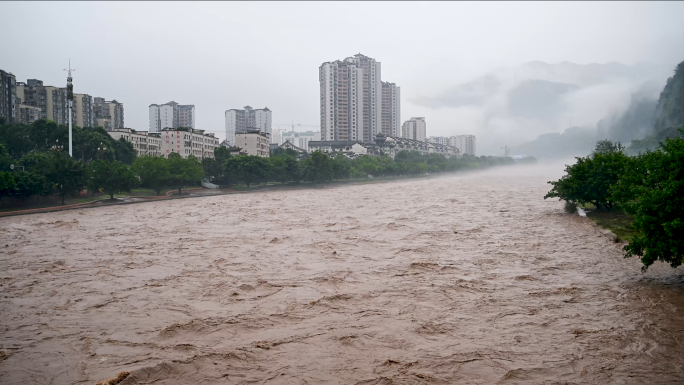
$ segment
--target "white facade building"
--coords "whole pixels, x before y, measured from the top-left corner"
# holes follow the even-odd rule
[[[245,106],[244,109],[234,109],[226,110],[225,115],[226,140],[231,145],[236,145],[236,134],[243,131],[256,129],[270,137],[272,132],[272,111],[266,107],[262,109],[254,109],[249,106]]]
[[[264,157],[270,157],[270,149],[269,142],[270,140],[266,134],[255,129],[238,132],[235,136],[236,144],[241,150],[243,154]]]
[[[402,138],[411,139],[423,142],[427,141],[426,140],[426,123],[424,117],[412,117],[411,119],[405,122],[402,126]]]
[[[161,141],[159,133],[149,133],[146,131],[136,131],[129,128],[112,128],[112,130],[107,133],[115,140],[122,138],[126,141],[132,143],[136,151],[138,156],[143,156],[148,155],[157,156],[161,156]]]
[[[476,156],[476,137],[473,135],[459,135],[452,137],[453,143],[452,145],[459,149],[461,155],[466,154],[473,155],[471,156]]]
[[[166,157],[173,153],[179,153],[184,159],[193,154],[200,161],[205,158],[214,158],[214,148],[219,146],[219,140],[215,137],[213,133],[206,133],[202,130],[195,130],[191,129],[177,130],[170,128],[166,128],[162,130],[160,137],[161,147],[161,154]]]

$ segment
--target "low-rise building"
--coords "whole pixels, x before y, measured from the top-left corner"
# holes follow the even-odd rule
[[[207,158],[214,158],[214,148],[219,146],[219,141],[213,133],[205,133],[204,130],[190,129],[183,129],[163,128],[160,134],[162,155],[167,157],[172,153],[178,153],[185,159],[192,154],[200,160]]]
[[[339,154],[345,155],[349,158],[354,159],[354,158],[369,154],[368,150],[371,145],[356,141],[352,142],[346,141],[308,141],[309,148],[309,152],[320,151],[333,157]]]
[[[131,143],[136,151],[138,156],[150,155],[155,156],[161,156],[161,139],[159,133],[149,133],[146,131],[138,131],[128,128],[124,128],[122,129],[113,129],[107,133],[115,140],[119,140],[121,138],[126,141]]]
[[[239,147],[249,155],[253,155],[257,156],[266,157],[270,157],[270,149],[269,145],[270,141],[268,134],[263,132],[259,129],[252,129],[237,132],[235,135],[235,146]]]
[[[457,147],[403,138],[394,137],[377,134],[374,143],[351,142],[343,141],[313,141],[309,142],[309,152],[319,150],[332,156],[340,153],[352,159],[363,155],[376,156],[388,156],[394,158],[398,152],[403,150],[410,151],[417,151],[424,155],[434,153],[443,155],[446,157],[459,156],[459,151]]]

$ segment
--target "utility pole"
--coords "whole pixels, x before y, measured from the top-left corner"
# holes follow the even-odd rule
[[[68,111],[69,133],[69,155],[73,157],[72,126],[73,95],[72,73],[76,69],[72,69],[70,65],[70,58],[69,61],[69,68],[63,70],[68,71],[67,84],[67,91]]]

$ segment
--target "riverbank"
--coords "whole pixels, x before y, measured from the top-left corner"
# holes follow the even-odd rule
[[[0,217],[7,217],[19,215],[54,212],[69,210],[141,203],[173,199],[180,199],[240,193],[246,193],[260,191],[281,191],[318,188],[323,188],[327,186],[333,186],[382,183],[403,180],[411,180],[432,177],[438,177],[444,174],[435,174],[435,175],[411,177],[385,177],[341,180],[317,184],[306,182],[293,182],[285,184],[277,183],[270,183],[266,185],[253,185],[249,187],[242,185],[234,186],[230,188],[208,189],[195,187],[182,189],[182,194],[178,194],[176,189],[167,189],[163,195],[158,196],[151,190],[136,190],[131,195],[117,194],[113,200],[106,196],[76,199],[74,203],[63,205],[51,205],[15,210],[6,209],[0,212]]]

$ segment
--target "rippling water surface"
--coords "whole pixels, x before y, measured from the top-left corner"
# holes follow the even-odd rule
[[[589,219],[564,214],[561,202],[542,199],[550,181],[563,174],[561,166],[507,167],[474,174],[372,184],[208,197],[7,218],[0,221],[0,383],[90,384],[128,370],[133,373],[121,384],[300,384],[541,383],[652,384],[684,383],[684,273],[659,264],[643,275],[637,259],[623,260],[620,246],[601,235]]]

